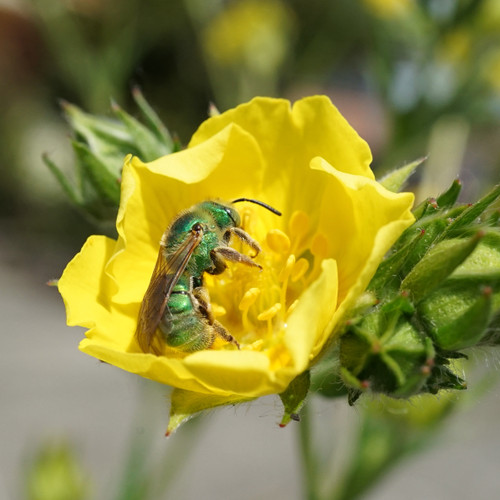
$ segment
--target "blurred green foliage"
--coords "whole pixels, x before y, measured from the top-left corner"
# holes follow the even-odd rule
[[[491,181],[500,157],[500,145],[489,140],[498,131],[500,111],[500,12],[496,0],[368,0],[353,2],[346,0],[248,0],[218,1],[188,0],[174,2],[127,0],[117,3],[80,0],[61,2],[33,0],[28,6],[20,3],[18,9],[0,8],[1,43],[0,64],[4,77],[0,86],[0,99],[6,103],[0,121],[3,130],[1,170],[0,214],[21,214],[32,206],[56,203],[58,190],[39,158],[40,149],[60,157],[69,172],[72,159],[64,140],[65,130],[57,103],[60,97],[93,113],[108,114],[111,98],[127,109],[131,109],[130,87],[138,84],[157,111],[168,118],[169,129],[177,132],[184,144],[206,115],[210,101],[223,110],[259,94],[294,98],[313,93],[327,93],[373,148],[377,167],[388,168],[426,154],[432,149],[428,139],[446,116],[470,126],[458,139],[465,149],[450,165],[452,179],[460,170],[464,177],[474,179],[469,185],[475,197]],[[435,143],[448,155],[457,150],[448,145],[451,127],[447,127]]]
[[[26,471],[25,498],[29,500],[82,500],[89,498],[90,488],[89,481],[78,460],[75,451],[71,445],[63,441],[51,441],[41,445]]]
[[[108,117],[122,122],[124,134],[112,156],[126,153],[127,121],[134,118],[120,109],[144,115],[140,102],[134,101],[130,89],[136,85],[184,145],[207,114],[210,101],[222,110],[261,94],[294,98],[317,93],[328,95],[374,150],[375,167],[381,171],[430,153],[420,190],[424,197],[441,192],[459,172],[467,189],[464,198],[475,199],[499,178],[500,145],[496,138],[500,123],[500,3],[496,0],[234,0],[184,0],[176,2],[127,0],[119,2],[34,0],[0,8],[0,100],[2,104],[0,144],[0,225],[36,229],[37,235],[81,238],[88,230],[82,219],[74,220],[60,188],[41,160],[41,152],[47,152],[51,167],[70,186],[79,186],[78,179],[71,179],[74,160],[63,115],[71,122],[77,115],[83,124],[86,112],[102,115],[103,128]],[[454,404],[442,399],[438,412],[427,412],[422,426],[405,417],[418,408],[412,403],[401,413],[380,412],[369,405],[362,412],[358,438],[344,480],[338,483],[335,498],[355,498],[403,455],[420,447],[432,435]],[[70,450],[63,445],[43,449],[33,463],[27,478],[28,498],[84,498],[88,491],[83,475]],[[103,213],[116,202],[116,186],[110,185],[107,193],[97,193]],[[80,130],[78,139],[85,139],[100,162],[109,162],[108,152],[90,146],[88,130]],[[498,316],[492,325],[490,343],[498,343]],[[59,98],[75,104],[60,111]],[[90,189],[80,201],[89,204],[94,193]],[[75,161],[83,161],[86,151],[78,148]],[[343,386],[330,385],[331,393],[343,393]],[[106,165],[117,175],[120,167],[116,163]],[[56,496],[57,491],[69,492],[70,496]],[[168,146],[170,138],[154,147]],[[146,151],[129,151],[145,157]],[[119,104],[110,110],[111,100]]]

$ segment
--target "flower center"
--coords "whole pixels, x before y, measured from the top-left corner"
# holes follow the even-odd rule
[[[328,244],[326,237],[320,233],[310,236],[311,230],[310,218],[305,212],[297,211],[291,215],[286,232],[276,228],[260,230],[263,237],[259,241],[263,251],[254,260],[262,266],[262,271],[240,264],[229,263],[228,268],[220,276],[206,276],[205,282],[210,294],[214,315],[238,341],[243,349],[261,350],[270,349],[281,341],[287,326],[287,320],[296,305],[301,293],[319,274],[321,261],[327,256]],[[255,222],[252,210],[242,213],[243,226],[251,235],[258,234],[258,230],[254,232]],[[247,250],[242,242],[232,241],[232,247],[243,253]]]

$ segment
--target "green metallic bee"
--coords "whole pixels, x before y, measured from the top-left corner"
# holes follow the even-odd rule
[[[181,351],[190,352],[210,347],[217,336],[239,348],[239,344],[229,332],[213,317],[208,292],[203,285],[203,276],[205,272],[215,275],[222,273],[227,267],[226,261],[233,261],[258,268],[262,268],[252,260],[261,252],[260,245],[241,228],[241,218],[232,205],[236,203],[245,201],[254,203],[264,207],[277,215],[282,214],[263,202],[245,198],[240,198],[228,203],[213,201],[205,201],[194,206],[179,215],[165,232],[161,240],[158,256],[150,282],[140,307],[137,327],[135,335],[139,345],[144,352],[160,354],[162,342]],[[256,253],[251,257],[240,253],[229,245],[232,235],[237,237],[251,248]]]

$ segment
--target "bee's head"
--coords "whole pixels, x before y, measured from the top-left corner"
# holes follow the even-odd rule
[[[208,212],[209,212],[215,223],[221,230],[226,230],[235,227],[240,227],[241,223],[241,219],[239,213],[231,205],[220,202],[212,201],[206,201],[201,204],[201,207]]]

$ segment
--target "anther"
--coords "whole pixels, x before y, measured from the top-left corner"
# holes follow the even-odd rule
[[[246,291],[241,300],[239,304],[239,310],[242,311],[242,324],[245,331],[249,331],[248,313],[250,308],[254,303],[261,292],[259,288],[251,288]]]
[[[226,309],[222,306],[218,304],[212,302],[211,305],[212,313],[214,317],[215,318],[217,318],[226,315]]]
[[[287,254],[290,248],[290,240],[288,236],[282,231],[278,229],[272,229],[267,233],[266,238],[267,243],[270,249],[275,252],[279,254]]]
[[[256,300],[260,293],[261,292],[259,288],[250,288],[243,296],[239,304],[239,310],[244,311],[248,310],[251,306]]]
[[[292,282],[295,282],[302,278],[305,274],[309,268],[309,263],[306,259],[302,258],[300,258],[294,265],[292,270],[290,276]]]
[[[293,213],[289,221],[289,229],[290,235],[292,239],[296,240],[295,244],[309,231],[310,225],[310,218],[305,212],[297,210]]]
[[[271,307],[259,314],[257,318],[260,321],[267,321],[272,319],[281,309],[281,305],[280,303],[276,303]]]
[[[315,257],[317,257],[321,259],[326,257],[328,253],[328,241],[325,235],[321,234],[322,233],[317,233],[313,238],[311,244],[311,251]]]
[[[287,280],[290,275],[295,264],[295,256],[296,255],[292,254],[288,256],[287,261],[284,267],[281,271],[279,275],[278,279],[283,282]]]

